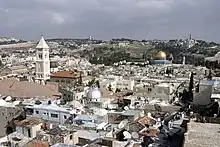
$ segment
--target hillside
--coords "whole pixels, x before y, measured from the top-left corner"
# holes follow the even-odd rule
[[[89,59],[91,63],[96,63],[109,65],[123,60],[130,61],[143,61],[150,60],[159,50],[163,50],[167,55],[168,57],[171,53],[172,54],[174,58],[173,62],[176,63],[181,63],[184,55],[186,58],[186,62],[189,64],[203,65],[205,57],[212,56],[214,56],[219,50],[220,52],[220,45],[216,43],[212,42],[207,42],[199,40],[195,41],[196,42],[193,47],[189,48],[188,48],[180,43],[180,40],[168,40],[170,41],[151,42],[147,44],[143,44],[142,42],[133,42],[127,45],[127,44],[122,46],[118,45],[118,42],[114,44],[103,45],[99,45],[93,46],[95,48],[92,50],[88,50],[90,51],[85,50],[79,54]]]

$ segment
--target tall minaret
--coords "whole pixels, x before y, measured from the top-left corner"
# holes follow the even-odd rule
[[[185,56],[183,56],[182,66],[183,65],[185,65]]]
[[[92,39],[92,36],[89,36],[89,41],[93,40]]]
[[[188,41],[188,48],[190,48],[194,46],[194,41],[193,41],[191,33],[190,34]]]
[[[37,82],[44,83],[48,79],[50,79],[50,66],[49,51],[49,47],[42,36],[37,46],[36,47],[36,78]]]

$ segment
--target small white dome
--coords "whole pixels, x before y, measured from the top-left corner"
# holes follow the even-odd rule
[[[87,98],[94,99],[100,99],[101,97],[101,93],[98,88],[92,88],[88,91],[87,96]]]

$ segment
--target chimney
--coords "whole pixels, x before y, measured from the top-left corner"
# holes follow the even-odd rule
[[[51,103],[50,99],[48,102],[48,105],[52,104]]]
[[[50,130],[51,129],[53,128],[53,124],[51,123],[49,126]]]

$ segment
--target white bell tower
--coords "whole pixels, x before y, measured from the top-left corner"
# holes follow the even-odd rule
[[[48,79],[50,79],[50,66],[49,51],[49,47],[42,36],[37,46],[36,47],[36,78],[37,82],[41,82],[43,84]]]

